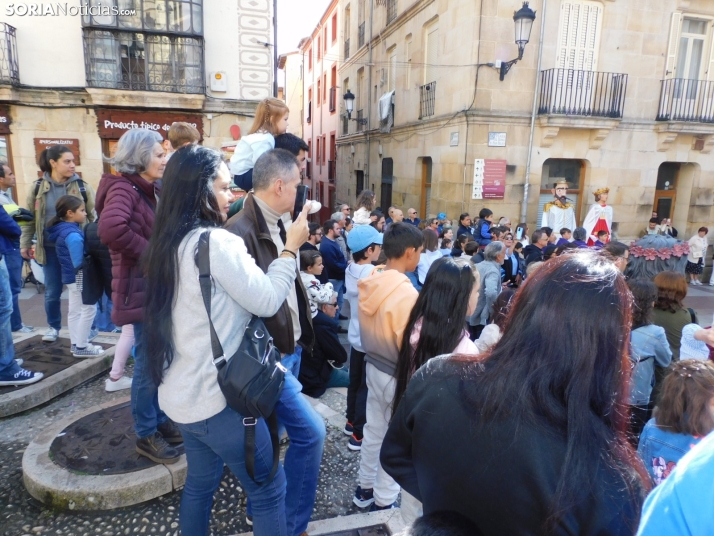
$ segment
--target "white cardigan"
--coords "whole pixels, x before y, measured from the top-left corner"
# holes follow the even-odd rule
[[[699,261],[699,259],[705,256],[707,247],[707,241],[706,237],[700,237],[698,233],[689,239],[688,243],[690,248],[690,252],[687,260],[692,263],[697,264]]]
[[[179,282],[172,310],[174,357],[158,390],[159,406],[175,422],[187,424],[208,419],[224,409],[227,404],[217,382],[217,370],[212,361],[209,323],[198,280],[198,270],[194,261],[194,254],[200,234],[204,229],[198,229],[186,235],[179,247]],[[265,274],[247,251],[243,239],[223,229],[213,229],[210,238],[210,266],[214,287],[211,303],[211,316],[217,334],[227,358],[233,356],[243,338],[245,326],[252,316],[269,317],[275,314],[286,299],[296,278],[296,260],[289,258],[278,258],[271,263]]]

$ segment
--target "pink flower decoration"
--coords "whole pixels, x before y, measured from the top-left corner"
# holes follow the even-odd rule
[[[657,250],[656,250],[652,248],[648,248],[644,249],[643,254],[646,260],[650,260],[651,261],[656,259],[657,255]]]
[[[668,260],[671,256],[672,252],[672,250],[668,249],[662,249],[658,251],[657,250],[657,255],[660,259],[664,260]]]

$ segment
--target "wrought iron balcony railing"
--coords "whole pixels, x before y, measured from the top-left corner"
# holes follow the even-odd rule
[[[18,85],[20,81],[19,76],[19,68],[16,37],[16,28],[6,23],[0,23],[0,84],[5,84]]]
[[[201,94],[205,92],[204,63],[204,43],[201,37],[193,37],[88,29],[84,29],[84,46],[87,83],[88,87]]]
[[[336,87],[331,87],[329,91],[329,111],[333,113],[336,109],[337,89]]]
[[[336,161],[334,160],[329,160],[328,163],[328,182],[333,184],[335,183],[336,175]]]
[[[538,113],[593,117],[616,118],[622,118],[627,84],[627,74],[601,72],[566,69],[548,69],[541,72],[541,82]]]
[[[691,122],[714,123],[714,81],[710,81],[687,79],[669,79],[661,81],[661,90],[658,113],[656,119],[658,121],[682,121]]]
[[[436,81],[420,86],[420,108],[419,119],[420,119],[434,115],[435,103]]]
[[[363,110],[359,109],[361,110],[357,110],[357,121],[356,132],[360,132],[364,130],[364,126],[363,121],[361,121],[363,118]]]
[[[362,22],[358,27],[358,48],[361,48],[365,43],[365,22]]]

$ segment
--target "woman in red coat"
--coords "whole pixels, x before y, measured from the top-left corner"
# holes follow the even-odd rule
[[[119,174],[104,174],[97,190],[96,209],[100,217],[98,227],[100,240],[109,247],[112,259],[112,300],[114,304],[111,320],[117,325],[133,324],[136,344],[134,375],[131,390],[131,404],[137,438],[136,451],[158,463],[173,463],[179,460],[179,452],[169,443],[182,443],[182,438],[176,427],[159,408],[156,388],[146,369],[146,353],[143,338],[143,311],[145,299],[145,284],[140,262],[141,255],[147,248],[153,228],[159,190],[155,183],[162,178],[167,157],[161,144],[163,140],[158,133],[145,129],[134,129],[127,132],[120,138],[114,158],[109,161]]]

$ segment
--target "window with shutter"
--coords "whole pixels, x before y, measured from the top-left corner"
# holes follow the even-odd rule
[[[426,46],[424,78],[424,84],[435,81],[437,80],[438,68],[437,69],[438,61],[438,23],[434,23],[426,29]]]
[[[570,0],[563,0],[561,4],[560,20],[556,61],[556,68],[590,71],[597,71],[597,65],[603,7],[599,2]]]
[[[388,53],[389,61],[388,84],[388,91],[392,91],[396,89],[397,63],[397,57],[396,46],[392,47]]]

